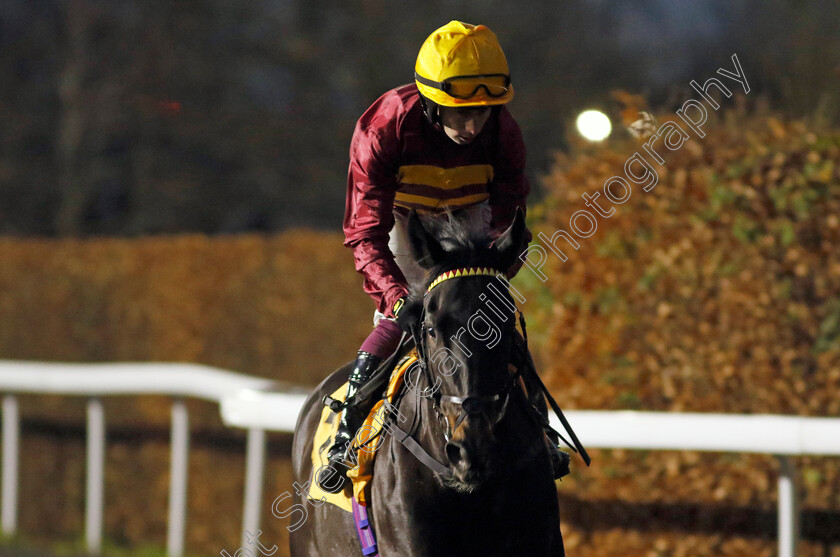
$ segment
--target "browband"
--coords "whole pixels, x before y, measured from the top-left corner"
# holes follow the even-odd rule
[[[454,278],[470,276],[479,276],[483,275],[496,277],[500,276],[504,276],[504,274],[496,270],[489,267],[473,267],[471,268],[464,268],[451,270],[441,274],[432,281],[427,289],[427,294],[435,287],[445,281]]]

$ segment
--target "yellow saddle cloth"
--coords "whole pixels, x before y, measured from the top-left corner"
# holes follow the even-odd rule
[[[316,429],[311,457],[312,465],[312,476],[309,483],[309,498],[315,500],[322,499],[348,512],[352,512],[351,500],[354,495],[359,505],[366,506],[369,499],[369,483],[372,477],[375,454],[387,434],[387,429],[382,427],[392,402],[402,386],[405,373],[417,360],[416,351],[412,351],[401,359],[392,372],[385,398],[377,401],[353,440],[355,459],[346,462],[349,469],[347,475],[352,481],[353,487],[352,492],[346,488],[335,494],[326,493],[317,485],[316,476],[318,471],[329,464],[327,453],[338,427],[338,415],[325,406],[322,411],[318,427]],[[339,400],[345,400],[348,384],[344,383],[329,396]]]

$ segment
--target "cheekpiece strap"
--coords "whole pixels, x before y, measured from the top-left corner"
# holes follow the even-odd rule
[[[441,283],[449,279],[469,276],[479,276],[483,275],[496,277],[505,275],[495,269],[487,267],[474,267],[470,268],[464,268],[451,270],[444,273],[435,278],[430,284],[427,290],[427,294],[435,287]]]

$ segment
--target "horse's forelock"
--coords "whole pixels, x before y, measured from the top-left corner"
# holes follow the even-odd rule
[[[458,214],[447,211],[442,218],[434,219],[426,225],[428,231],[440,241],[445,251],[450,252],[469,252],[488,247],[491,240],[487,235],[470,227],[467,220],[459,218]]]
[[[421,297],[432,280],[441,274],[452,269],[469,267],[492,266],[494,262],[491,248],[492,238],[486,234],[471,228],[466,221],[459,219],[451,213],[447,213],[446,218],[435,220],[426,225],[427,229],[441,244],[446,254],[445,260],[437,262],[428,272],[426,279],[422,284],[410,285],[415,297]]]

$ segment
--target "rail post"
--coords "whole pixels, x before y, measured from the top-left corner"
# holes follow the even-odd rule
[[[262,488],[264,472],[265,452],[265,430],[257,428],[248,429],[246,455],[246,476],[241,547],[249,547],[247,532],[249,532],[254,536],[260,526],[260,508],[262,496]]]
[[[2,464],[2,519],[2,531],[5,536],[10,536],[16,534],[17,522],[19,443],[19,416],[17,399],[15,395],[8,394],[3,396]]]
[[[188,411],[184,400],[179,398],[172,402],[171,443],[170,484],[167,546],[167,553],[169,557],[181,557],[184,552],[184,545],[186,523],[189,438],[189,420]]]
[[[800,535],[799,526],[799,497],[796,478],[796,467],[788,456],[777,456],[780,466],[778,485],[778,557],[796,557]]]
[[[87,409],[87,475],[86,498],[86,544],[88,552],[100,554],[102,546],[104,488],[104,463],[106,438],[104,408],[101,399],[93,397],[88,400]]]

